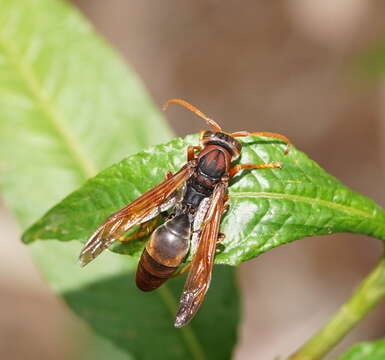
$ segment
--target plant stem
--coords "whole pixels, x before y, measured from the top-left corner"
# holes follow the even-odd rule
[[[378,264],[362,282],[352,296],[337,312],[326,325],[322,328],[292,355],[287,360],[315,360],[320,359],[332,349],[343,337],[347,335],[356,324],[365,317],[368,312],[385,296],[385,256],[383,256]]]

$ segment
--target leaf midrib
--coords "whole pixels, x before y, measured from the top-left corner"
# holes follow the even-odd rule
[[[41,83],[31,67],[24,61],[11,42],[7,41],[4,36],[0,33],[0,44],[9,60],[32,95],[36,102],[41,108],[47,119],[51,124],[65,145],[77,168],[85,180],[97,174],[97,168],[87,155],[77,137],[74,136],[67,124],[68,122],[49,97]],[[191,353],[194,359],[200,360],[205,358],[203,350],[192,328],[189,325],[178,332]],[[164,289],[157,292],[167,310],[172,313],[170,308],[171,302],[176,303],[175,299],[168,287],[163,285]]]
[[[355,208],[349,206],[326,200],[315,198],[298,195],[281,193],[265,192],[234,192],[230,194],[230,198],[262,198],[281,199],[285,199],[311,204],[319,205],[341,211],[346,213],[350,215],[354,215],[362,217],[375,219],[373,218],[377,217],[373,213],[369,213],[363,210]]]
[[[277,199],[285,199],[314,205],[318,205],[343,212],[349,215],[353,215],[369,219],[379,224],[379,227],[384,228],[385,221],[383,221],[385,217],[379,218],[375,214],[367,212],[363,210],[331,201],[299,195],[282,193],[266,192],[230,192],[230,200],[234,198],[254,198]],[[103,217],[106,211],[106,207],[102,209],[95,209],[94,211],[83,214],[77,214],[76,216],[77,220],[83,216],[88,217],[92,214],[95,217]],[[31,239],[31,241],[40,239],[37,231]],[[111,208],[111,213],[116,208],[115,206]],[[22,240],[26,242],[30,240]]]
[[[11,42],[10,42],[0,33],[0,44],[9,60],[9,63],[13,66],[28,89],[36,102],[41,108],[46,117],[62,140],[84,180],[97,174],[97,169],[92,162],[80,144],[78,140],[73,134],[67,124],[68,123],[62,113],[57,108],[48,95],[29,64],[23,61],[21,56]]]
[[[195,360],[201,360],[205,359],[204,353],[202,348],[197,340],[197,338],[194,333],[190,325],[180,328],[179,330],[185,342],[190,345],[189,346]],[[164,285],[158,289],[157,292],[162,299],[172,317],[174,315],[177,304],[173,295],[170,289],[165,285]]]

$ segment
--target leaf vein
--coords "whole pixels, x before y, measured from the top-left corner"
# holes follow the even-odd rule
[[[376,216],[374,214],[366,212],[366,211],[330,201],[317,198],[311,198],[309,197],[291,194],[278,193],[268,192],[235,192],[230,194],[230,198],[255,198],[278,199],[284,199],[312,204],[324,206],[330,208],[344,212],[348,214],[368,218],[373,218]]]
[[[78,141],[66,124],[66,120],[60,112],[47,94],[35,73],[31,67],[23,61],[21,56],[11,42],[7,41],[0,33],[0,46],[4,49],[4,54],[8,57],[10,65],[11,63],[32,95],[36,102],[41,108],[61,139],[64,143],[84,178],[85,179],[94,176],[97,172],[96,168],[79,144]]]

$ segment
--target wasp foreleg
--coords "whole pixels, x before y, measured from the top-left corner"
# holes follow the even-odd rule
[[[229,175],[232,177],[236,175],[240,170],[245,169],[265,169],[282,168],[283,164],[280,162],[270,162],[272,163],[256,164],[241,164],[237,165],[230,169]]]
[[[199,145],[195,146],[188,146],[187,151],[187,161],[191,161],[195,159],[195,152],[196,150],[200,151],[201,150],[201,146]]]

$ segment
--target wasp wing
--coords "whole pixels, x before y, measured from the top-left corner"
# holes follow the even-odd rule
[[[225,206],[225,196],[227,188],[227,182],[222,182],[217,184],[212,195],[210,205],[206,215],[206,219],[204,220],[197,249],[193,257],[190,270],[182,293],[176,317],[175,324],[176,327],[181,327],[187,324],[192,318],[198,310],[210,285],[211,277],[215,254],[220,222]]]
[[[114,242],[118,240],[133,226],[147,220],[151,217],[152,212],[156,211],[162,204],[169,200],[178,188],[191,177],[195,170],[195,166],[192,161],[185,165],[176,173],[145,193],[125,207],[110,216],[94,233],[88,240],[81,252],[79,258],[81,265],[84,266],[94,259],[104,250]]]

